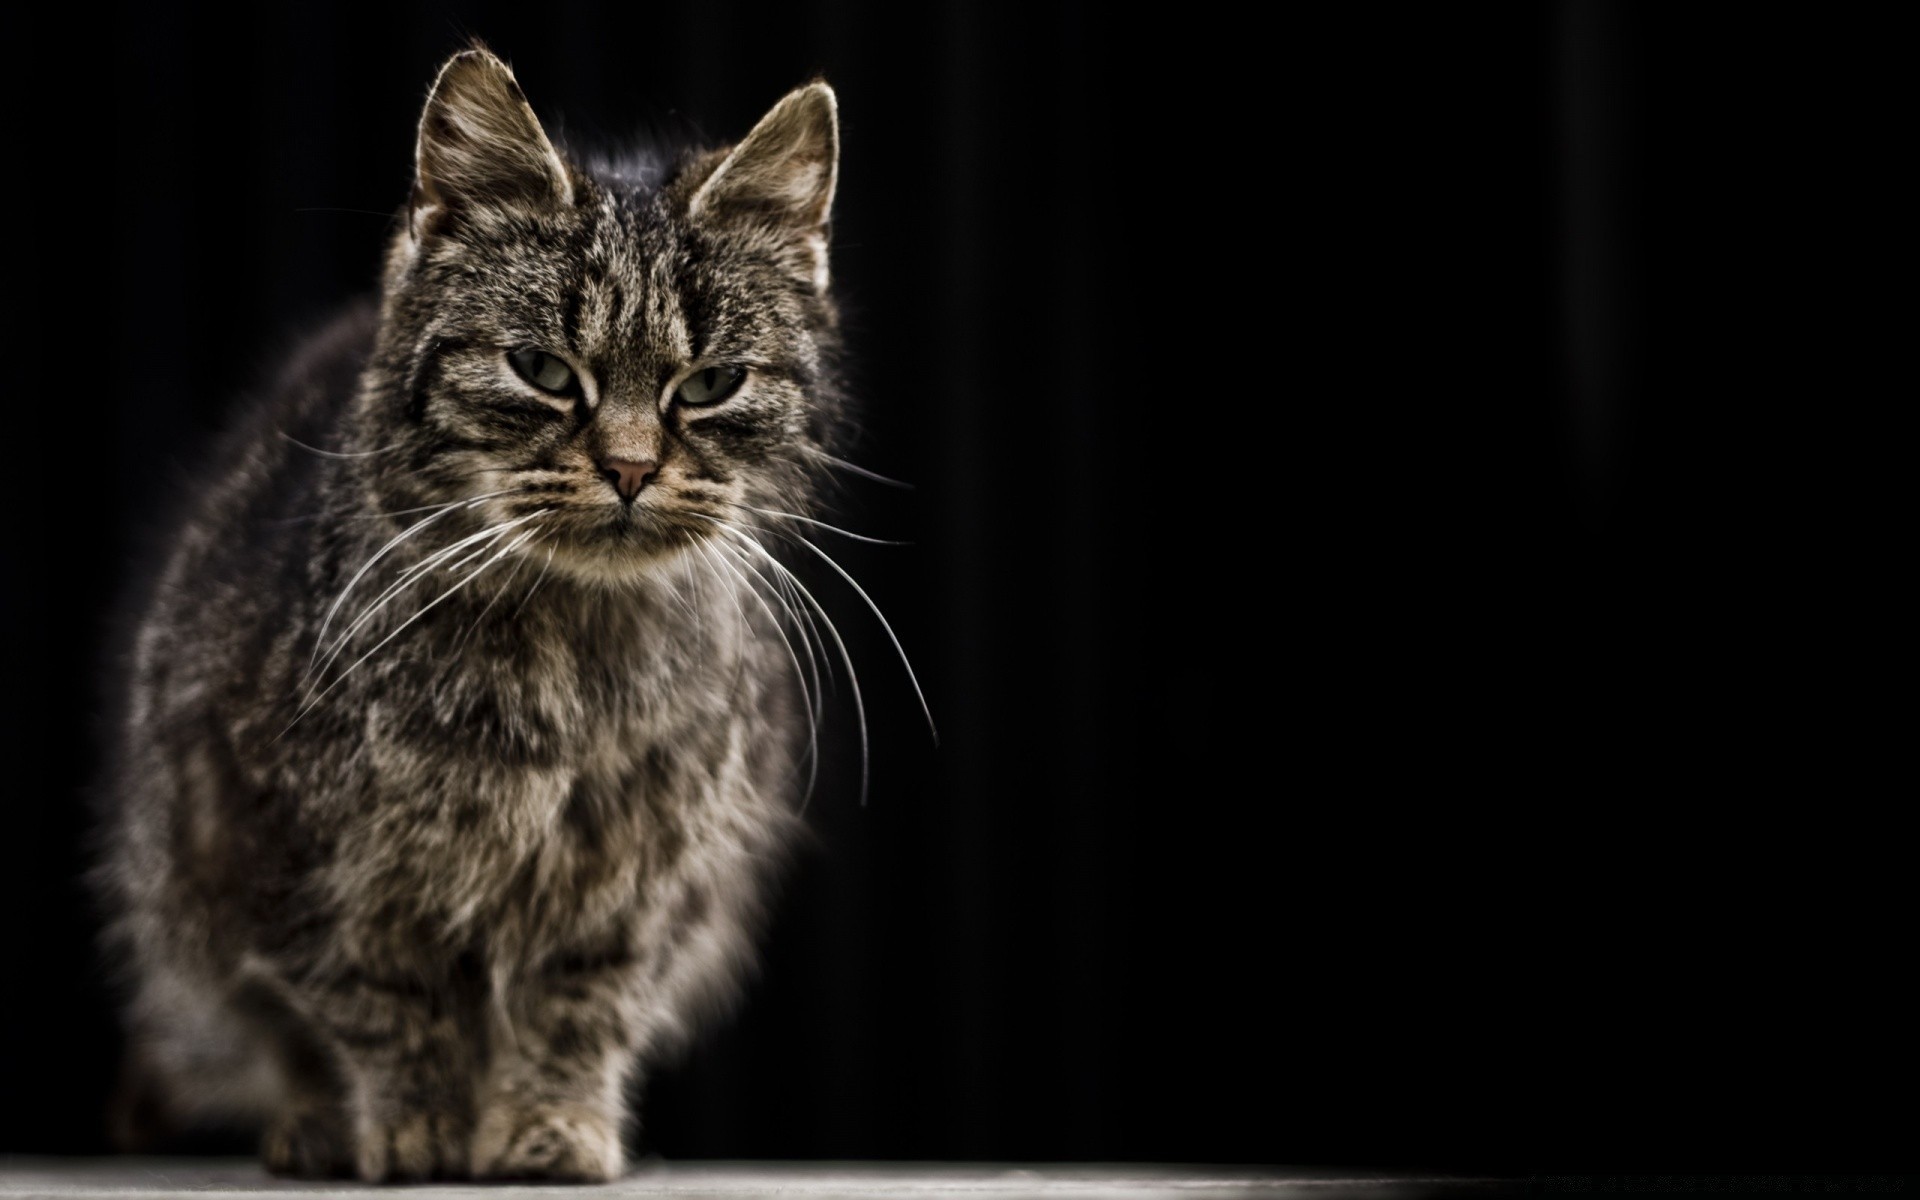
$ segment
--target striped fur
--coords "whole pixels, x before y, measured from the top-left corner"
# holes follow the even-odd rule
[[[837,151],[833,94],[819,82],[789,94],[737,148],[595,161],[552,145],[504,64],[476,46],[442,69],[419,126],[418,178],[386,261],[381,294],[317,334],[245,413],[202,478],[135,629],[100,869],[145,1104],[173,1121],[258,1120],[269,1167],[302,1176],[608,1178],[620,1172],[628,1095],[649,1054],[681,1038],[741,975],[764,874],[790,836],[803,717],[772,564],[754,548],[778,513],[806,514],[840,412],[825,247]],[[577,372],[578,394],[549,395],[520,378],[506,356],[528,346],[559,356]],[[709,408],[676,401],[678,381],[713,363],[751,368],[737,395]],[[629,507],[603,474],[608,459],[656,462],[658,471]]]

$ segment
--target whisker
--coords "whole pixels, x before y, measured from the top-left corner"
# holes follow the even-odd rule
[[[444,565],[455,555],[470,545],[497,537],[503,526],[496,524],[429,553],[423,559],[404,568],[395,579],[368,604],[328,649],[330,657],[391,597],[438,566]]]
[[[287,525],[320,520],[375,521],[467,503],[470,497],[461,497],[454,500],[394,510],[367,510],[363,504],[346,509],[270,519],[266,524]],[[432,483],[449,486],[465,483],[491,475],[524,475],[533,473],[533,469],[520,467],[500,468],[486,467],[451,476],[434,476]],[[535,481],[531,483],[522,482],[507,488],[488,493],[488,497],[512,493],[535,494],[550,484]],[[402,448],[396,445],[373,453]]]
[[[425,559],[403,570],[395,580],[373,598],[325,650],[324,657],[311,667],[301,683],[305,686],[324,674],[362,628],[366,626],[394,597],[429,574],[436,567],[445,563],[465,546],[464,539],[461,544],[436,550]],[[497,535],[499,530],[490,528],[485,534]]]
[[[832,683],[831,660],[826,654],[824,641],[810,611],[793,590],[784,578],[776,577],[775,582],[786,602],[785,607],[791,612],[797,609],[800,619],[795,626],[807,651],[808,666],[813,673],[816,710],[821,712],[824,699],[821,678],[822,669],[826,672],[828,684]]]
[[[908,542],[877,538],[852,532],[807,516],[775,510],[762,509],[755,506],[741,504],[735,506],[761,515],[796,521],[815,526],[854,540],[871,544],[891,546],[905,546],[913,544]]]
[[[513,620],[517,622],[519,617],[534,594],[545,580],[551,567],[556,545],[550,544],[547,558],[540,572],[514,612]]]
[[[367,560],[348,582],[327,612],[315,640],[314,652],[310,662],[310,672],[313,662],[317,660],[329,626],[347,596],[372,567],[402,542],[455,508],[463,504],[471,505],[501,494],[509,488],[474,498],[453,501],[436,507],[432,514],[404,530],[389,541]]]
[[[526,565],[526,558],[518,559],[510,575],[504,580],[473,621],[456,641],[449,654],[450,658],[457,657],[468,640],[477,630],[489,612],[512,585]],[[527,531],[531,535],[537,531],[536,525]]]
[[[819,719],[824,713],[825,689],[822,683],[822,663],[826,668],[827,682],[831,683],[831,661],[826,652],[823,638],[809,608],[799,599],[784,576],[777,575],[769,582],[752,564],[750,560],[745,560],[747,565],[761,581],[773,589],[789,616],[795,616],[794,631],[798,633],[806,650],[806,662],[812,676],[814,695],[813,699],[815,718]]]
[[[683,612],[687,614],[689,620],[695,622],[698,629],[698,619],[697,615],[680,589],[677,582],[667,582],[663,578],[662,582]]]
[[[807,548],[824,561],[861,596],[891,640],[907,673],[922,707],[934,744],[938,746],[938,734],[927,702],[916,675],[900,641],[878,606],[862,586],[829,555],[808,539],[800,535],[775,531]]]
[[[826,690],[825,684],[830,684],[832,662],[825,649],[825,640],[814,620],[813,613],[794,591],[783,575],[777,574],[770,580],[755,567],[750,559],[742,557],[741,561],[759,582],[767,586],[793,624],[793,630],[800,637],[805,653],[805,662],[812,681],[812,717],[816,722],[823,719]],[[823,664],[827,678],[823,683]]]
[[[705,599],[701,594],[698,579],[699,572],[690,570],[685,577],[691,602],[696,643],[705,644],[704,622],[702,611],[705,606]]]
[[[716,560],[709,543],[703,538],[689,543],[691,549],[699,554],[702,560],[726,570],[729,565],[723,560]],[[728,595],[740,619],[743,640],[748,625],[744,609],[740,604],[738,588],[727,586]],[[732,578],[743,581],[737,571],[730,571]]]
[[[275,524],[288,524],[329,519],[352,521],[376,520],[447,508],[464,502],[464,498],[460,500],[412,507],[398,510],[367,512],[356,509],[317,513],[294,517],[275,519]]]
[[[501,525],[492,528],[492,536],[483,541],[474,549],[455,561],[444,563],[444,569],[448,571],[457,571],[468,562],[486,552],[501,532],[513,525]]]
[[[753,549],[778,573],[787,577],[819,614],[836,644],[848,673],[859,725],[862,763],[861,806],[865,807],[868,793],[870,769],[870,745],[862,695],[851,656],[831,618],[804,584],[758,541],[745,531],[721,519],[697,514],[714,523],[743,544]]]
[[[814,623],[811,611],[795,596],[784,578],[778,575],[770,582],[754,568],[750,560],[746,564],[760,580],[774,590],[790,616],[798,614],[794,626],[807,650],[807,662],[813,677],[817,709],[824,699],[818,661],[825,660],[830,674],[831,662],[826,657],[823,646],[817,649],[815,643],[825,641],[820,637],[818,626]]]
[[[467,502],[467,498],[463,497],[455,500],[394,510],[377,510],[369,512],[359,507],[351,509],[317,513],[293,517],[273,519],[274,524],[295,524],[303,522],[324,520],[359,521],[372,521],[448,508]],[[506,489],[513,492],[520,489]]]
[[[794,669],[796,681],[803,694],[803,706],[808,716],[809,747],[808,752],[809,772],[807,789],[802,800],[801,811],[805,811],[815,790],[819,762],[816,701],[808,689],[806,674],[802,669],[799,657],[785,631],[784,623],[767,602],[740,571],[728,562],[727,554],[739,555],[738,551],[723,542],[713,544],[719,562],[733,571],[747,591],[766,613],[785,645]],[[762,582],[767,580],[742,555],[738,560]],[[780,599],[782,606],[787,607],[785,599]],[[738,607],[737,591],[734,604]],[[704,549],[706,543],[696,543]],[[817,673],[814,683],[817,691]],[[786,608],[790,617],[792,609]]]
[[[502,495],[523,493],[528,490],[523,484],[497,490],[478,497],[469,498],[465,497],[451,501],[397,510],[355,513],[347,518],[357,520],[373,520],[462,504],[474,504],[479,500],[492,498]],[[467,478],[475,477],[486,472],[480,472]]]
[[[392,598],[473,543],[484,541],[483,550],[512,528],[522,525],[548,510],[541,511],[492,526],[433,553],[403,571],[397,579],[368,605],[348,628],[339,635],[317,667],[310,667],[309,678],[324,671],[341,652],[357,631],[390,602]],[[469,553],[460,563],[470,560],[474,555]]]
[[[866,468],[819,450],[812,450],[811,453],[817,458],[831,465],[883,484],[913,491],[916,485],[885,476]]]
[[[866,807],[870,786],[870,735],[865,713],[863,696],[851,655],[829,614],[807,588],[783,565],[756,543],[755,547],[760,549],[770,565],[774,566],[788,587],[795,588],[804,599],[803,610],[809,605],[819,616],[833,640],[848,674],[851,694],[855,705],[861,748],[861,779],[860,806]]]
[[[322,691],[310,699],[279,736],[283,736],[334,689],[383,647],[436,606],[464,587],[480,574],[532,536],[533,531],[529,530],[503,548],[402,623],[353,663]]]
[[[341,459],[349,459],[376,456],[402,447],[398,444],[375,450],[358,452],[341,452],[322,449],[295,438],[283,431],[278,431],[281,437],[292,444],[322,457]]]

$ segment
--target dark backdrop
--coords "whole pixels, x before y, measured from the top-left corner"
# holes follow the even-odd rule
[[[866,428],[856,458],[916,489],[850,482],[841,518],[911,548],[834,547],[894,618],[941,724],[935,750],[885,641],[844,587],[834,597],[872,705],[872,800],[860,808],[851,712],[833,712],[812,848],[790,873],[744,1006],[650,1089],[646,1144],[670,1156],[1184,1159],[1417,1166],[1885,1166],[1894,1116],[1866,1087],[1911,1072],[1889,974],[1912,950],[1896,846],[1875,806],[1912,800],[1880,760],[1896,733],[1891,642],[1873,633],[1874,567],[1910,555],[1910,539],[1860,544],[1898,478],[1871,421],[1902,396],[1857,364],[1895,329],[1860,302],[1892,252],[1871,215],[1882,163],[1911,149],[1868,128],[1893,97],[1885,30],[1829,9],[1609,4],[1277,6],[1255,21],[1220,10],[806,0],[788,4],[395,5],[358,18],[325,6],[50,8],[15,22],[8,441],[6,912],[2,1150],[94,1151],[118,1045],[75,877],[104,622],[142,525],[236,397],[308,323],[371,283],[388,213],[405,197],[415,112],[437,62],[474,33],[510,59],[539,111],[583,131],[737,137],[783,91],[819,71],[839,89],[845,129],[834,275],[849,304]]]

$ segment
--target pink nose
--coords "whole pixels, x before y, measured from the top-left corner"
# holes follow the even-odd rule
[[[612,458],[600,462],[601,474],[616,490],[624,501],[630,502],[635,498],[658,469],[658,464],[650,460],[637,461]]]

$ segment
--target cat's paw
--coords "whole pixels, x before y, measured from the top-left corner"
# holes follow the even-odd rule
[[[527,1107],[504,1106],[487,1113],[474,1139],[473,1174],[479,1178],[556,1180],[578,1182],[600,1182],[617,1178],[624,1168],[623,1151],[617,1125],[601,1113],[579,1106]]]
[[[467,1123],[442,1112],[426,1111],[400,1114],[388,1121],[362,1123],[356,1163],[358,1176],[365,1182],[395,1182],[434,1179],[463,1179],[468,1177],[470,1128]]]
[[[271,1122],[262,1135],[260,1154],[266,1170],[275,1175],[314,1179],[352,1177],[356,1166],[349,1136],[344,1124],[336,1115],[311,1111],[282,1114]]]

